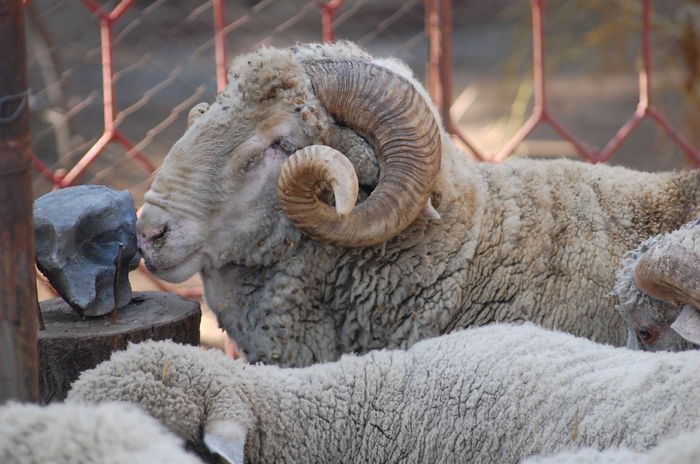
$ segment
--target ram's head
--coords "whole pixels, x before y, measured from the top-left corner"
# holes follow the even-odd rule
[[[209,266],[218,267],[230,262],[243,264],[248,249],[254,248],[282,221],[287,220],[316,240],[339,246],[357,247],[381,243],[398,234],[430,206],[429,199],[440,167],[440,132],[430,107],[410,80],[366,59],[310,58],[290,50],[266,50],[234,61],[229,86],[211,105],[198,105],[191,111],[188,130],[171,149],[145,198],[146,204],[138,221],[139,245],[150,271],[169,281],[181,281]],[[356,205],[357,183],[351,163],[342,154],[318,145],[329,139],[326,133],[329,127],[349,127],[374,149],[380,170],[376,187],[366,200]],[[326,186],[333,188],[335,207],[319,200],[319,192]],[[279,214],[280,204],[286,215]]]
[[[672,233],[647,240],[627,258],[631,261],[618,274],[618,282],[614,290],[620,300],[619,311],[629,326],[628,347],[654,351],[679,351],[700,347],[700,256],[693,251],[697,243],[700,247],[700,227],[695,223],[691,223]]]

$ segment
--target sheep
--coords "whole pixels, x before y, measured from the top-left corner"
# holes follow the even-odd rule
[[[700,279],[697,274],[700,267],[700,228],[700,218],[672,232],[647,239],[640,246],[624,255],[621,267],[618,273],[613,293],[619,302],[617,309],[628,326],[628,347],[634,349],[679,351],[700,348]]]
[[[182,441],[154,419],[133,404],[107,402],[99,405],[87,405],[55,403],[44,407],[30,404],[10,403],[0,406],[0,461],[4,464],[91,464],[95,463],[108,464],[192,464],[203,463],[195,456],[184,451]]]
[[[632,451],[626,448],[614,448],[606,450],[598,450],[594,448],[584,448],[580,450],[571,450],[562,452],[555,455],[546,457],[538,456],[531,457],[524,460],[519,464],[641,464],[645,462],[656,464],[659,461],[645,461],[646,454]],[[670,464],[677,464],[673,461],[666,461]]]
[[[599,450],[591,448],[565,452],[549,457],[532,457],[525,460],[520,464],[695,464],[700,462],[700,428],[683,433],[676,437],[664,441],[657,447],[648,453],[641,453],[626,449],[619,449]]]
[[[163,342],[147,342],[131,346],[79,377],[68,394],[68,402],[134,401],[184,439],[203,440],[209,449],[236,463],[247,462],[449,462],[513,463],[533,454],[549,454],[573,447],[625,447],[645,451],[666,437],[700,426],[699,394],[700,351],[648,353],[599,344],[561,332],[550,331],[527,323],[518,326],[504,323],[466,329],[417,343],[407,350],[378,350],[362,356],[346,354],[336,361],[298,369],[261,364],[251,365],[210,351]]]
[[[445,131],[428,96],[406,65],[394,59],[373,58],[352,43],[302,44],[286,49],[266,48],[234,59],[228,85],[212,105],[198,105],[191,111],[189,128],[170,150],[149,189],[137,226],[139,247],[152,274],[175,283],[200,272],[208,305],[251,362],[298,366],[337,359],[341,354],[383,348],[405,348],[420,340],[462,328],[497,321],[530,321],[601,342],[624,345],[626,330],[608,295],[615,278],[614,267],[624,253],[651,236],[673,230],[700,214],[700,171],[648,173],[569,160],[514,159],[498,164],[472,162],[460,151]],[[347,172],[348,159],[357,173]],[[353,207],[355,190],[360,202]]]

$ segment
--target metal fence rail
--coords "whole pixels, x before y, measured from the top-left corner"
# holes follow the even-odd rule
[[[550,108],[544,41],[547,13],[545,0],[531,0],[532,69],[534,80],[531,114],[505,145],[490,154],[465,135],[451,115],[453,68],[452,64],[453,13],[451,0],[409,0],[395,4],[379,18],[362,17],[369,0],[348,0],[280,2],[262,0],[254,2],[211,0],[193,2],[158,0],[152,2],[80,0],[81,11],[71,0],[26,1],[35,52],[30,69],[42,84],[32,92],[32,101],[43,119],[36,122],[33,136],[37,191],[65,187],[81,182],[106,183],[134,189],[136,197],[145,189],[162,156],[180,131],[173,124],[183,121],[186,111],[197,101],[213,97],[213,89],[222,90],[226,84],[226,65],[229,51],[239,52],[267,44],[287,44],[296,40],[331,40],[348,37],[343,28],[355,19],[362,18],[352,39],[367,47],[382,39],[381,50],[410,61],[413,66],[425,64],[428,88],[449,130],[480,160],[499,162],[511,155],[536,127],[546,123],[582,157],[592,162],[608,161],[646,118],[661,127],[696,167],[700,162],[700,153],[652,102],[650,36],[653,29],[651,0],[634,0],[640,7],[639,95],[636,108],[630,108],[632,115],[602,149],[593,148],[570,132]],[[160,113],[159,119],[146,128],[142,114],[154,106]],[[95,107],[102,107],[102,129],[98,136],[89,135],[95,128]],[[61,54],[70,55],[80,69],[63,66]],[[120,93],[116,90],[119,80],[133,86],[133,91]],[[57,21],[72,21],[76,27],[49,27]],[[66,90],[72,80],[82,91],[72,93]],[[201,295],[200,289],[180,290],[191,295]],[[154,49],[137,50],[139,42]],[[90,130],[77,130],[78,124],[90,126]],[[99,65],[100,79],[92,69]],[[167,56],[155,55],[166,50]],[[170,288],[159,282],[160,288]]]

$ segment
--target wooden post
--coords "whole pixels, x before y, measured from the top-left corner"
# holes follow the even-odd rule
[[[147,340],[164,340],[169,339],[182,344],[199,345],[199,329],[201,313],[199,304],[172,293],[160,292],[135,292],[129,305],[119,310],[116,322],[112,322],[112,316],[108,314],[100,317],[82,318],[62,299],[42,301],[41,306],[47,328],[39,332],[39,379],[41,403],[63,400],[72,384],[82,371],[89,369],[110,358],[113,352],[125,349],[129,343],[136,343]]]
[[[31,164],[28,107],[28,86],[26,60],[24,14],[22,0],[0,0],[0,56],[2,60],[0,67],[0,203],[2,210],[0,217],[0,403],[10,399],[36,402],[38,398],[37,323],[38,308],[34,266],[34,241],[31,182]]]

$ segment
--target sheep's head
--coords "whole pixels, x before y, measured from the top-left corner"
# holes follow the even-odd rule
[[[252,248],[281,218],[275,207],[280,204],[290,222],[316,240],[340,246],[366,246],[384,242],[411,224],[422,211],[430,210],[429,197],[439,172],[441,147],[439,127],[428,104],[408,79],[365,59],[310,58],[308,53],[270,49],[236,60],[232,66],[232,82],[211,106],[197,106],[191,111],[189,129],[172,148],[145,198],[146,204],[138,223],[140,247],[150,270],[166,280],[181,281],[209,265],[218,267],[229,262],[242,261],[245,250]],[[322,142],[325,127],[338,123],[349,127],[366,140],[376,152],[380,173],[377,186],[365,201],[355,206],[357,183],[351,165],[339,154],[321,147],[305,148]],[[335,208],[319,200],[319,190],[328,184],[334,189]]]
[[[66,399],[66,403],[81,404],[97,404],[116,401],[136,404],[177,435],[195,445],[204,444],[208,451],[220,454],[231,462],[242,463],[247,431],[255,425],[255,418],[246,393],[246,383],[242,361],[234,361],[217,350],[207,350],[197,347],[177,344],[171,341],[147,341],[127,346],[127,350],[115,352],[110,359],[83,373],[72,385]]]
[[[693,250],[694,236],[699,230],[692,230],[693,224],[665,236],[652,238],[646,241],[628,257],[629,263],[619,274],[615,290],[620,300],[619,311],[626,320],[629,328],[628,347],[654,351],[677,351],[698,348],[700,344],[700,258]]]

